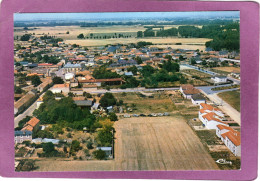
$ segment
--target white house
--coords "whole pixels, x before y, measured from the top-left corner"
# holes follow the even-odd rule
[[[227,77],[225,76],[216,76],[211,78],[214,82],[215,83],[226,83],[227,81]]]
[[[237,131],[229,127],[222,125],[217,125],[216,134],[224,143],[235,156],[241,156],[241,141],[240,132]]]
[[[211,129],[216,129],[218,124],[228,126],[228,124],[221,120],[225,119],[224,118],[224,114],[218,109],[213,107],[213,106],[203,103],[200,104],[200,105],[199,118],[205,126],[206,128]]]
[[[191,100],[193,104],[198,105],[200,105],[202,103],[206,103],[206,101],[204,97],[200,94],[195,94],[191,96]]]

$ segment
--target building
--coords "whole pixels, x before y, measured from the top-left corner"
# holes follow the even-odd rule
[[[82,69],[80,64],[71,64],[71,62],[69,62],[62,68],[64,68],[64,72],[67,73],[71,72],[75,73],[81,71],[81,69]]]
[[[22,143],[24,141],[32,141],[32,131],[29,131],[25,130],[23,131],[15,131],[15,144],[20,143]]]
[[[241,156],[241,139],[240,132],[237,131],[227,126],[221,125],[217,125],[216,134],[229,149],[235,156]]]
[[[206,99],[200,94],[195,94],[191,96],[191,100],[193,104],[198,105],[200,105],[202,103],[206,103]]]
[[[199,118],[202,122],[204,126],[208,129],[216,129],[217,127],[217,125],[221,125],[228,126],[228,124],[222,120],[224,120],[224,115],[218,108],[214,108],[213,106],[203,103],[200,104]]]
[[[194,85],[188,84],[184,84],[186,85],[182,85],[181,84],[180,91],[184,97],[184,98],[189,99],[191,99],[192,95],[197,94],[201,93],[200,92],[199,90],[194,87],[192,86]]]
[[[48,78],[45,78],[41,84],[37,86],[37,91],[42,92],[43,92],[49,88],[52,84],[52,80],[49,76]]]
[[[106,156],[111,156],[112,154],[112,147],[97,147],[97,150],[101,150],[105,152],[106,154]]]
[[[17,101],[14,104],[14,113],[15,115],[20,113],[22,112],[32,104],[37,97],[37,95],[34,91],[30,91],[22,97]]]
[[[66,83],[62,84],[56,84],[49,90],[52,91],[53,94],[57,93],[68,93],[70,90],[70,84],[69,83]]]
[[[226,83],[227,81],[227,77],[225,76],[216,76],[211,78],[214,82],[215,83]]]
[[[43,102],[43,97],[41,97],[37,100],[36,105],[37,103],[37,110]]]
[[[75,104],[80,107],[83,108],[89,108],[90,109],[92,107],[93,103],[91,100],[85,100],[85,97],[81,96],[82,97],[75,97],[71,98],[73,99]]]
[[[29,131],[34,132],[38,130],[39,128],[39,126],[40,120],[35,117],[32,118],[32,119],[27,122],[24,126],[21,131]]]

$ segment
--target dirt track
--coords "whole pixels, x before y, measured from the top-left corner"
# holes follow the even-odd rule
[[[118,170],[209,170],[218,169],[218,167],[203,146],[199,139],[182,118],[165,117],[155,118],[146,117],[148,118],[126,118],[115,123],[116,132],[115,161],[115,169]]]

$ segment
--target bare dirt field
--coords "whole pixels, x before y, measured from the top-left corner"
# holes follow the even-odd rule
[[[199,139],[183,119],[182,117],[162,117],[158,118],[144,117],[142,118],[125,118],[115,123],[116,134],[115,149],[115,169],[118,170],[214,170],[219,168],[203,146]]]
[[[232,72],[236,73],[240,73],[240,67],[215,67],[217,68],[212,68],[214,69],[226,72],[231,73]]]

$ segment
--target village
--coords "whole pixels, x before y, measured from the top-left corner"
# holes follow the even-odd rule
[[[241,146],[240,129],[240,55],[237,51],[230,51],[224,50],[216,51],[209,47],[202,50],[177,49],[169,47],[162,48],[149,42],[143,41],[124,44],[117,43],[104,46],[84,46],[66,43],[63,39],[47,34],[28,34],[26,28],[22,36],[15,36],[14,59],[14,117],[15,163],[16,171],[53,171],[48,169],[59,171],[73,169],[77,170],[81,167],[85,170],[140,170],[223,169],[240,169]],[[149,145],[155,140],[162,147],[161,160],[172,160],[165,166],[155,166],[153,162],[154,152]],[[182,165],[175,161],[180,157],[193,159],[194,164],[186,163]],[[176,160],[172,159],[181,149],[185,150],[183,155],[176,156]],[[146,164],[138,160],[142,154],[146,159]],[[136,156],[132,158],[130,153],[134,147]],[[187,150],[182,146],[178,152],[178,145],[186,145]],[[137,136],[143,133],[148,137]],[[198,156],[194,150],[203,154]],[[154,151],[159,146],[154,145]],[[166,153],[168,149],[172,154]],[[153,135],[151,129],[155,130]],[[48,167],[51,162],[53,166]],[[137,140],[138,144],[132,141]],[[179,138],[179,134],[184,138]],[[178,142],[184,140],[188,142]]]

